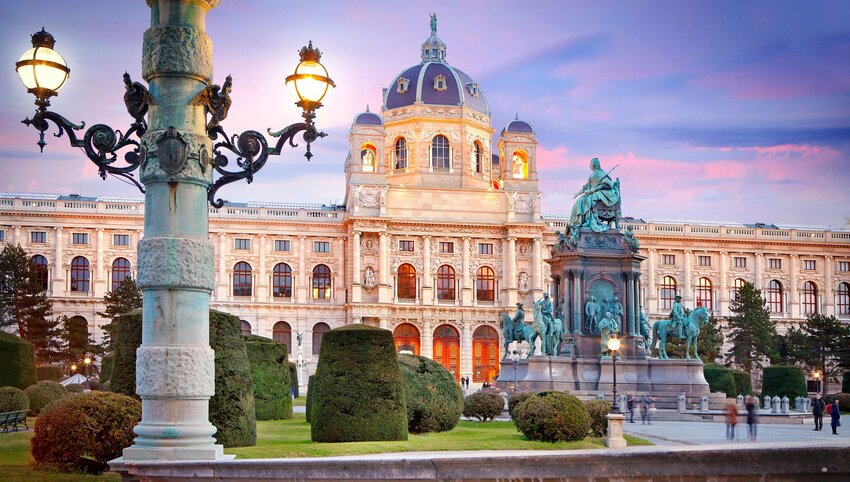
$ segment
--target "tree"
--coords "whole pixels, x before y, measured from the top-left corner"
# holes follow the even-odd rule
[[[754,367],[761,367],[764,360],[777,357],[777,353],[775,341],[777,337],[775,324],[770,318],[770,313],[765,299],[762,295],[761,290],[757,289],[750,283],[746,283],[737,291],[737,297],[731,302],[730,311],[735,314],[728,319],[728,326],[730,331],[728,337],[732,346],[726,358],[727,363],[736,363],[741,365],[746,372],[751,373]]]
[[[112,351],[113,346],[114,324],[116,318],[121,315],[142,307],[142,293],[134,279],[128,276],[122,280],[115,289],[106,293],[104,300],[106,307],[106,311],[96,313],[100,316],[111,320],[109,323],[103,326],[104,334],[102,346],[105,351]]]
[[[62,361],[67,367],[75,363],[80,371],[84,371],[84,361],[86,357],[90,357],[94,355],[99,355],[103,353],[103,348],[99,345],[95,343],[91,334],[88,329],[88,324],[85,318],[78,316],[71,317],[64,316],[60,317],[61,325],[60,338],[63,342],[62,351],[57,361]],[[87,375],[91,374],[92,367],[87,367],[88,372]]]
[[[827,316],[820,314],[812,314],[798,327],[791,327],[783,338],[788,361],[810,371],[817,369],[821,371],[825,380],[837,381],[843,369],[842,366],[848,362],[848,347],[850,347],[850,326],[846,325],[833,316]]]
[[[38,279],[38,273],[25,250],[18,244],[5,246],[0,255],[0,327],[13,327],[20,337],[32,343],[36,351],[36,358],[40,363],[54,360],[58,356],[61,345],[58,337],[60,333],[59,320],[52,318],[52,303]]]

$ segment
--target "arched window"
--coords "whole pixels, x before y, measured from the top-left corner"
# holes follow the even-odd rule
[[[403,136],[397,139],[395,146],[395,169],[406,169],[408,166],[408,155],[406,139]]]
[[[746,283],[745,279],[739,278],[738,278],[734,280],[733,289],[734,289],[733,294],[733,299],[736,300],[738,299],[739,293]]]
[[[131,276],[131,266],[129,261],[124,258],[118,258],[113,261],[112,265],[111,286],[111,290],[115,291],[124,279]]]
[[[434,332],[433,345],[434,360],[438,362],[445,368],[453,374],[456,379],[460,378],[459,368],[460,346],[460,337],[458,332],[453,326],[444,324],[437,327]]]
[[[320,352],[320,348],[323,336],[331,328],[326,323],[322,322],[315,324],[312,331],[312,351],[313,355],[318,355]]]
[[[246,262],[239,262],[234,266],[233,273],[233,296],[252,296],[252,266]]]
[[[495,301],[495,277],[494,272],[490,267],[482,266],[477,273],[475,282],[476,286],[476,299],[479,301],[491,302]]]
[[[473,168],[475,173],[482,173],[483,157],[483,150],[480,142],[476,141],[473,144]]]
[[[477,328],[473,334],[473,382],[485,382],[489,383],[493,382],[499,372],[499,334],[494,328],[484,325]]]
[[[776,313],[783,313],[783,288],[781,283],[776,280],[772,280],[768,283],[767,294],[769,312]]]
[[[361,164],[363,172],[376,172],[376,165],[377,153],[376,149],[373,145],[369,144],[364,144],[361,148],[360,154],[361,158]]]
[[[676,295],[677,284],[675,279],[670,276],[665,276],[662,281],[659,292],[659,296],[661,303],[661,309],[664,310],[671,309]]]
[[[34,255],[31,260],[35,276],[35,281],[37,285],[42,291],[46,291],[48,287],[48,276],[49,278],[48,261],[43,255]]]
[[[408,351],[418,356],[420,352],[420,334],[418,329],[413,325],[409,323],[401,323],[394,329],[393,333],[395,345],[397,352]]]
[[[808,281],[803,284],[802,295],[802,306],[804,315],[816,314],[819,310],[818,309],[817,296],[818,292],[817,287],[814,282]]]
[[[437,300],[456,300],[455,288],[456,284],[455,277],[455,271],[450,265],[441,265],[437,271]]]
[[[850,315],[850,284],[843,282],[838,284],[837,291],[837,297],[836,301],[837,309],[837,313],[839,316],[844,315]]]
[[[285,263],[279,263],[273,267],[273,297],[286,297],[288,298],[292,296],[292,271],[289,265]]]
[[[448,170],[450,165],[450,148],[448,139],[442,135],[437,135],[432,139],[431,148],[431,167],[435,170]]]
[[[398,268],[397,277],[397,297],[400,299],[416,299],[416,273],[415,269],[412,265],[405,263]]]
[[[242,335],[250,335],[252,331],[252,329],[251,325],[248,321],[244,320],[240,320],[240,327]]]
[[[291,327],[286,321],[280,321],[274,324],[272,336],[273,340],[286,345],[288,354],[292,354],[292,336]]]
[[[528,179],[528,157],[525,151],[519,150],[513,153],[512,160],[511,174],[514,179]]]
[[[331,271],[325,264],[319,264],[313,268],[312,284],[313,298],[316,299],[329,299],[331,295]]]
[[[711,311],[713,307],[712,284],[709,278],[701,277],[698,281],[696,291],[696,306],[702,306]]]
[[[76,292],[88,292],[89,290],[90,279],[89,262],[85,257],[80,256],[73,258],[71,263],[70,278],[70,290]]]

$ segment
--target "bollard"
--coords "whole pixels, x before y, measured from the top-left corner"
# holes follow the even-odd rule
[[[804,401],[803,397],[799,396],[795,397],[795,406],[794,410],[797,412],[802,412],[804,407]]]
[[[781,413],[784,414],[788,414],[789,412],[789,400],[787,396],[783,396],[781,400]]]
[[[744,405],[744,396],[740,393],[736,398],[736,405],[738,409],[738,410],[742,410],[745,408]]]
[[[765,395],[763,399],[763,407],[761,407],[765,410],[767,410],[771,409],[771,400],[770,396],[766,395]]]
[[[628,413],[627,396],[625,395],[619,395],[618,400],[618,407],[621,413]]]
[[[771,409],[772,413],[777,414],[775,413],[779,413],[781,400],[778,396],[774,396],[771,401],[772,402]]]
[[[700,411],[703,412],[708,412],[709,410],[709,399],[707,395],[704,395],[700,397]]]
[[[686,411],[686,398],[684,392],[677,397],[677,411],[682,412]]]
[[[605,400],[605,395],[601,393],[600,393],[596,395],[596,400]]]

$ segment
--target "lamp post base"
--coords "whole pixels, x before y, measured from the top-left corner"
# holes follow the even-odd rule
[[[613,448],[618,449],[627,447],[627,443],[624,437],[623,427],[625,418],[623,414],[619,413],[609,413],[606,417],[608,421],[607,426],[607,434],[605,440],[605,445],[609,448]]]

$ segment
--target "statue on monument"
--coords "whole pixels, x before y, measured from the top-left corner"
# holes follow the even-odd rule
[[[617,322],[613,317],[612,312],[607,312],[599,323],[600,343],[600,351],[603,355],[608,352],[607,343],[611,336],[616,334],[619,332]]]
[[[648,347],[651,340],[651,330],[649,324],[648,319],[641,305],[639,315],[639,330],[640,336],[644,338],[644,344]]]
[[[590,300],[585,304],[585,327],[588,333],[596,333],[598,330],[600,307],[596,300],[595,296],[591,296]]]
[[[624,234],[624,238],[631,250],[633,252],[637,253],[639,249],[639,242],[634,235],[631,224],[627,228]]]
[[[622,305],[617,298],[611,298],[610,306],[612,314],[617,322],[620,329],[624,326],[624,309]]]
[[[601,168],[601,164],[598,158],[593,158],[590,162],[591,175],[582,189],[573,196],[576,201],[572,209],[570,220],[570,225],[574,228],[589,227],[599,233],[609,228],[611,223],[619,228],[620,212],[620,199],[619,178],[616,182]]]
[[[517,310],[512,318],[507,312],[503,312],[500,327],[502,328],[504,340],[504,352],[506,358],[509,352],[508,345],[512,342],[527,342],[531,350],[527,357],[533,356],[535,349],[535,343],[537,338],[541,336],[536,329],[526,324],[524,320],[525,315],[522,303],[516,303]]]
[[[671,329],[674,329],[677,336],[682,339],[686,338],[684,330],[685,314],[684,308],[681,303],[682,299],[682,295],[676,295],[674,299],[670,316],[671,316]]]

